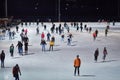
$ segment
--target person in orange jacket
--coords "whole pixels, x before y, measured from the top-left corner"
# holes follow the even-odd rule
[[[79,73],[79,69],[81,65],[81,61],[79,57],[79,55],[77,55],[75,60],[74,61],[74,68],[75,66],[74,74],[76,77],[76,71],[78,71],[78,77],[80,74]]]

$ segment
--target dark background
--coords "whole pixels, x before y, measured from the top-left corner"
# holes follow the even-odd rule
[[[60,9],[61,13],[61,21],[98,21],[100,19],[108,20],[113,21],[119,21],[120,9],[120,5],[119,7],[120,1],[118,0],[59,0],[61,1],[60,5],[61,5]],[[29,21],[34,21],[38,19],[41,21],[49,21],[50,18],[53,21],[58,21],[58,0],[7,0],[8,2],[8,17],[13,16],[14,16],[14,19],[19,19]],[[5,0],[1,0],[0,3],[0,18],[5,17]]]

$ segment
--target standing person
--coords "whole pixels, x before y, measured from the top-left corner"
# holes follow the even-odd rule
[[[68,40],[67,45],[71,45],[71,41],[69,36],[68,38],[67,42]]]
[[[79,69],[81,65],[81,61],[79,57],[79,55],[77,55],[75,60],[74,61],[74,65],[75,71],[74,69],[74,74],[76,77],[76,71],[78,71],[78,77],[80,74]]]
[[[18,41],[18,43],[16,47],[18,47],[18,53],[21,55],[23,55],[23,46],[22,42]]]
[[[83,26],[80,26],[81,31],[82,33],[83,27]]]
[[[93,35],[93,39],[96,40],[96,33],[94,31]]]
[[[39,27],[37,27],[36,30],[36,34],[39,34]]]
[[[98,30],[97,29],[95,30],[96,36],[97,38],[98,35]]]
[[[53,52],[54,41],[52,39],[49,44],[50,44],[49,51],[51,51],[51,48]]]
[[[94,59],[97,63],[97,60],[99,55],[99,51],[98,47],[95,51],[94,55]]]
[[[50,37],[51,35],[48,31],[47,36],[47,41],[50,41]]]
[[[107,27],[105,30],[105,35],[107,38],[108,31]]]
[[[79,29],[78,23],[77,26],[76,31],[80,30]]]
[[[61,37],[61,41],[64,41],[64,34],[62,34]]]
[[[0,55],[1,63],[1,68],[2,68],[6,67],[4,66],[5,54],[3,49]]]
[[[16,29],[16,31],[17,33],[19,28],[17,24]]]
[[[44,39],[45,35],[44,32],[42,32],[41,37],[41,39]]]
[[[15,76],[15,80],[19,80],[19,73],[21,76],[21,73],[20,68],[18,64],[17,64],[13,67],[12,72],[14,78]]]
[[[41,43],[40,43],[42,47],[42,51],[46,51],[45,50],[46,41],[45,40],[41,40]]]
[[[24,49],[26,55],[28,52],[28,45],[29,39],[26,35],[24,38]]]
[[[107,51],[106,47],[104,47],[103,52],[103,60],[104,62],[107,54],[108,54]]]
[[[46,25],[44,25],[44,30],[46,30]]]
[[[12,58],[14,56],[13,52],[14,54],[14,46],[15,45],[11,44],[10,49],[10,53]]]
[[[28,31],[26,28],[24,31],[25,35],[27,35]]]
[[[89,33],[91,33],[92,29],[92,27],[89,27]]]

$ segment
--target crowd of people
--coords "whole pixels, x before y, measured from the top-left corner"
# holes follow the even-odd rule
[[[94,41],[95,41],[98,36],[99,32],[97,29],[94,32],[93,30],[92,27],[89,27],[85,24],[84,26],[82,22],[80,24],[76,22],[75,23],[71,23],[71,25],[68,25],[65,21],[64,25],[59,24],[58,28],[53,22],[51,27],[50,29],[47,33],[41,32],[40,33],[40,28],[37,23],[36,27],[37,25],[36,30],[36,35],[40,35],[41,43],[40,41],[41,48],[42,46],[41,50],[44,52],[47,51],[46,47],[46,46],[49,41],[49,49],[48,51],[54,51],[55,44],[56,40],[54,35],[51,35],[54,33],[59,34],[60,38],[61,36],[61,40],[63,43],[66,36],[67,38],[67,45],[70,46],[72,41],[72,38],[74,38],[74,36],[71,32],[71,27],[76,29],[77,33],[79,30],[79,32],[83,32],[83,30],[91,34],[91,38],[92,36]],[[20,31],[18,26],[16,26],[16,31],[12,31],[11,29],[8,29],[4,31],[2,31],[2,35],[4,33],[4,38],[7,34],[9,36],[9,40],[16,39],[13,37],[17,34],[19,34],[21,38],[22,39],[18,41],[17,44],[14,44],[12,42],[9,48],[10,56],[13,57],[14,57],[14,53],[15,45],[16,45],[17,48],[18,46],[18,52],[20,56],[24,56],[23,52],[25,52],[25,55],[29,54],[29,48],[28,50],[29,42],[28,31],[27,27],[25,30],[24,28]],[[79,55],[77,55],[76,59],[74,61],[74,68],[75,66],[74,74],[76,77],[76,72],[77,72],[79,76],[80,74],[80,73],[79,69],[81,65],[81,58],[80,60]],[[13,68],[13,75],[15,78],[15,80],[19,80],[19,76],[18,74],[19,72],[21,76],[21,72],[19,67],[17,63]],[[5,55],[6,55],[4,50],[2,50],[0,56],[1,64],[1,68],[3,68],[6,66],[4,65]],[[99,54],[99,48],[98,48],[95,50],[94,57],[95,62],[97,62]],[[105,61],[106,57],[106,56],[108,53],[106,47],[104,47],[103,52],[103,61]],[[109,27],[108,25],[105,29],[105,36],[106,38],[108,33]],[[42,24],[44,28],[45,31],[47,28],[47,26],[42,23]],[[0,40],[4,39],[3,38],[3,36],[1,36],[0,35]],[[67,31],[67,35],[65,34],[65,30]],[[20,25],[23,26],[23,24]],[[47,37],[47,39],[44,38]],[[0,34],[1,35],[1,31]],[[93,34],[90,33],[92,33],[93,32]],[[24,50],[23,48],[24,46]],[[18,33],[19,32],[21,33]]]

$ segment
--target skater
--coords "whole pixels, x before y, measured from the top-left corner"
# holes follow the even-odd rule
[[[89,27],[89,33],[91,33],[92,29],[92,27]]]
[[[76,31],[79,31],[79,27],[77,23],[77,26]]]
[[[69,36],[68,39],[67,45],[71,45],[71,41]]]
[[[26,28],[24,31],[25,35],[27,35],[28,31]]]
[[[19,28],[17,24],[16,29],[16,31],[17,33]]]
[[[82,33],[83,28],[82,24],[80,27]]]
[[[41,40],[45,38],[45,35],[43,31],[41,35]]]
[[[21,76],[21,73],[20,68],[18,64],[16,64],[13,68],[12,72],[13,76],[15,79],[15,80],[19,80],[19,73]]]
[[[94,57],[95,62],[97,62],[97,61],[99,54],[99,49],[98,48],[95,50]]]
[[[26,35],[24,38],[24,49],[26,56],[28,53],[28,45],[29,39]]]
[[[1,68],[2,68],[6,67],[4,66],[5,54],[3,49],[0,55],[1,64]]]
[[[93,40],[96,40],[96,33],[94,31],[93,36]]]
[[[10,54],[12,58],[14,55],[14,46],[15,45],[11,44],[10,49]]]
[[[46,30],[46,25],[44,25],[44,30]]]
[[[48,31],[47,36],[47,41],[50,41],[50,37],[51,35]]]
[[[37,27],[36,30],[36,34],[39,34],[39,27]]]
[[[108,31],[107,27],[105,30],[105,37],[107,37]]]
[[[103,52],[103,61],[104,63],[107,53],[108,55],[106,47],[104,47]]]
[[[75,60],[74,61],[74,68],[75,68],[74,72],[74,76],[76,76],[76,71],[78,71],[78,77],[80,74],[79,69],[81,65],[81,61],[79,57],[79,55],[77,55]]]
[[[15,46],[18,47],[18,51],[19,55],[22,55],[23,57],[23,46],[22,42],[18,41],[18,44]]]
[[[45,40],[41,40],[40,46],[41,44],[42,48],[42,51],[46,51],[45,50],[46,41]]]
[[[62,34],[61,37],[61,41],[64,41],[64,34]]]
[[[96,36],[97,38],[98,35],[98,30],[97,29],[95,30]]]
[[[59,24],[58,31],[59,31],[59,35],[61,35],[62,31],[61,28],[61,24]]]
[[[52,39],[49,44],[50,44],[49,51],[51,51],[51,48],[53,52],[54,41]]]

